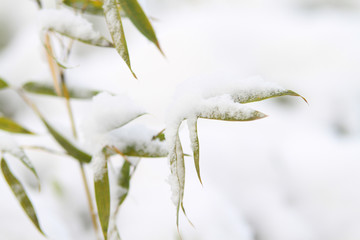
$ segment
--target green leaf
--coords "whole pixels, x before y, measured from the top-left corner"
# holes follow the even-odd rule
[[[32,172],[39,182],[39,177],[33,165],[30,160],[22,149],[18,147],[19,148],[9,149],[4,151],[12,155],[20,160],[25,166],[26,167]],[[39,184],[39,189],[40,187],[40,182]]]
[[[9,87],[9,86],[6,81],[1,78],[0,79],[0,89],[3,89]]]
[[[102,230],[104,237],[105,240],[107,239],[107,235],[109,223],[110,213],[110,191],[108,173],[106,158],[106,156],[102,152],[103,157],[104,165],[102,169],[100,170],[102,174],[97,174],[94,181],[96,202],[97,204],[98,213]]]
[[[294,96],[301,97],[307,104],[307,100],[296,92],[290,90],[276,89],[270,89],[272,90],[264,89],[260,89],[256,91],[252,91],[252,93],[251,94],[247,94],[243,92],[239,92],[234,94],[232,94],[232,97],[235,102],[242,103],[248,103],[253,102],[260,101],[271,98],[283,96]]]
[[[137,0],[118,0],[122,9],[123,9],[126,15],[132,22],[135,26],[146,38],[152,42],[157,46],[161,53],[163,53],[161,49],[154,30],[149,20],[142,9]]]
[[[199,142],[197,128],[197,118],[192,118],[187,120],[188,127],[190,136],[191,146],[193,151],[193,155],[194,161],[195,166],[199,181],[202,185],[202,182],[200,174],[199,154]]]
[[[120,11],[120,6],[118,6],[117,1],[118,0],[104,0],[104,5],[103,5],[105,16],[106,22],[114,43],[116,49],[119,54],[125,62],[127,65],[129,69],[135,78],[137,78],[133,71],[132,70],[126,41],[122,23]]]
[[[118,185],[121,189],[121,191],[118,197],[118,206],[119,206],[123,203],[127,196],[129,190],[131,174],[130,176],[130,169],[131,165],[128,161],[124,161],[123,165],[118,176],[118,182],[117,180]]]
[[[74,9],[83,11],[86,13],[98,15],[103,15],[103,7],[102,9],[103,4],[103,0],[63,0],[63,3],[68,6],[74,8]]]
[[[45,236],[41,228],[38,220],[37,215],[31,201],[27,195],[22,184],[20,182],[12,173],[7,164],[4,158],[2,158],[1,161],[1,167],[2,173],[5,178],[7,183],[16,197],[18,201],[27,215],[39,231],[39,232]]]
[[[25,91],[32,93],[46,95],[59,97],[58,96],[52,84],[36,82],[27,82],[22,86]],[[81,99],[89,99],[98,94],[100,91],[78,88],[69,88],[69,94],[70,98]]]
[[[0,129],[5,131],[13,133],[30,134],[35,134],[33,133],[15,122],[12,120],[8,118],[4,117],[0,117]]]
[[[63,148],[67,153],[73,157],[81,162],[87,163],[91,162],[92,157],[86,153],[82,151],[77,148],[64,137],[59,133],[42,117],[41,118],[41,119],[48,130],[53,137]]]

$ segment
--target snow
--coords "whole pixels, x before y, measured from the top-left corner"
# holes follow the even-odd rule
[[[146,113],[145,112],[144,108],[138,105],[126,95],[122,94],[113,96],[108,93],[104,92],[93,97],[91,105],[88,109],[87,113],[83,116],[81,127],[81,132],[86,145],[88,145],[90,149],[98,149],[92,144],[96,145],[99,140],[100,136],[104,135],[110,131],[120,127],[126,124],[132,120]]]
[[[42,9],[39,13],[39,22],[44,30],[52,30],[60,33],[72,38],[84,41],[96,43],[102,45],[107,45],[107,43],[102,37],[100,33],[94,30],[92,24],[87,20],[79,15],[77,15],[72,11],[65,9]]]
[[[154,26],[167,57],[165,61],[138,33],[133,35],[129,26],[129,50],[140,81],[135,81],[128,76],[127,69],[118,66],[119,57],[111,51],[95,50],[82,46],[71,56],[82,66],[68,71],[69,81],[115,92],[124,90],[151,113],[159,123],[150,122],[161,129],[166,107],[171,100],[176,85],[186,79],[218,72],[221,77],[230,71],[239,80],[255,74],[304,95],[309,101],[310,107],[295,98],[274,99],[246,105],[269,115],[265,120],[244,123],[198,120],[203,188],[199,183],[191,159],[186,157],[186,185],[184,203],[189,217],[195,225],[195,231],[180,214],[182,236],[187,239],[208,239],[219,236],[228,240],[239,239],[284,240],[293,239],[320,240],[359,239],[360,194],[358,186],[359,178],[360,141],[359,78],[359,2],[352,0],[346,0],[352,8],[340,9],[331,7],[331,3],[341,3],[345,1],[319,0],[317,8],[305,9],[298,7],[308,0],[274,1],[199,1],[195,7],[187,1],[149,1],[150,15],[160,19]],[[174,239],[176,235],[173,203],[169,200],[171,194],[168,184],[163,181],[170,175],[166,159],[144,159],[139,165],[131,183],[131,191],[120,212],[118,224],[122,238],[127,240],[146,239]],[[49,176],[44,181],[44,191],[33,200],[45,230],[52,239],[94,239],[93,233],[81,220],[87,211],[76,162],[49,155],[39,159],[36,165],[41,170],[40,176]],[[3,0],[0,4],[12,6],[14,11],[10,14],[0,7],[0,11],[7,16],[5,24],[16,18],[22,28],[9,28],[18,32],[7,50],[0,53],[0,74],[10,83],[30,78],[35,79],[47,68],[40,64],[35,41],[28,41],[25,48],[23,42],[33,30],[31,9],[20,10],[34,2],[22,0],[16,5]],[[0,181],[1,197],[0,239],[42,239],[18,206],[4,181]],[[54,177],[63,180],[67,194],[65,198],[55,199],[47,189]],[[191,153],[190,142],[186,128],[180,128],[179,133],[185,153]],[[210,96],[229,94],[228,90],[218,90],[220,84]],[[79,119],[81,110],[77,101],[74,105],[75,119]],[[63,108],[53,108],[62,119],[67,114]],[[41,107],[50,103],[42,100]],[[13,226],[22,226],[20,232]],[[5,99],[5,105],[11,103]]]

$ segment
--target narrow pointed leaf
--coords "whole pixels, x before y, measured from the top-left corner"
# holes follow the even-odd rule
[[[91,161],[91,156],[86,153],[82,151],[76,147],[68,140],[59,133],[42,117],[41,118],[41,119],[48,130],[53,137],[58,143],[58,144],[62,146],[63,148],[68,154],[81,162],[88,163]]]
[[[54,88],[53,85],[45,83],[35,82],[27,82],[22,86],[25,91],[32,93],[44,95],[54,96],[58,97]],[[69,94],[70,98],[81,99],[90,99],[94,96],[98,94],[100,91],[91,90],[87,89],[73,88],[69,88]]]
[[[150,22],[137,0],[118,0],[122,9],[123,9],[126,15],[132,22],[135,26],[145,37],[156,45],[160,51],[161,52],[162,52],[154,30]]]
[[[216,97],[206,100],[199,108],[200,110],[196,114],[197,117],[209,119],[228,121],[250,121],[260,119],[266,117],[266,115],[260,112],[247,107],[238,103],[233,102],[227,95],[223,95],[225,96]]]
[[[76,15],[71,11],[64,9],[43,9],[40,14],[41,20],[42,25],[44,30],[50,31],[54,31],[72,39],[88,44],[96,46],[105,47],[113,47],[113,44],[102,36],[99,32],[95,31],[91,23],[80,15]]]
[[[19,159],[24,165],[26,167],[32,172],[37,179],[38,180],[39,188],[40,190],[40,186],[39,177],[33,165],[28,157],[23,150],[19,147],[17,148],[11,149],[4,151],[7,152],[13,156]]]
[[[125,62],[133,75],[136,79],[136,76],[132,70],[131,68],[130,59],[129,55],[128,50],[122,23],[120,11],[120,6],[118,6],[117,1],[117,0],[104,0],[104,5],[103,5],[105,16],[106,22],[112,38],[116,49],[119,54]]]
[[[0,89],[3,89],[9,87],[9,86],[6,81],[1,78],[0,79]]]
[[[31,202],[31,201],[27,195],[23,186],[17,178],[13,175],[6,162],[4,158],[1,161],[1,167],[2,173],[5,178],[7,183],[16,197],[18,201],[27,215],[41,234],[45,235],[42,230],[39,223],[36,212]]]
[[[199,142],[197,128],[197,118],[193,118],[187,120],[189,130],[191,145],[193,152],[194,163],[195,165],[196,171],[200,182],[202,185],[202,182],[200,174],[199,154]]]
[[[13,133],[30,134],[35,134],[33,133],[15,122],[12,120],[8,118],[4,117],[0,117],[0,129],[5,131]]]
[[[131,165],[128,161],[124,161],[123,165],[120,171],[120,173],[118,177],[118,186],[120,187],[120,191],[118,195],[118,206],[119,206],[123,203],[127,196],[129,190],[130,182],[130,169]]]
[[[250,94],[247,90],[240,92],[242,91],[232,94],[232,97],[235,102],[244,103],[248,103],[253,102],[260,101],[271,98],[283,96],[294,96],[301,97],[307,104],[307,100],[303,97],[297,93],[293,91],[284,89],[278,89],[274,88],[268,89],[264,88],[264,89],[251,90]]]
[[[86,13],[98,15],[103,15],[103,7],[102,9],[103,4],[103,0],[63,0],[63,3],[68,6],[74,8],[74,9],[83,11]]]
[[[172,200],[176,206],[176,224],[179,229],[179,213],[183,202],[185,182],[185,168],[184,157],[182,148],[179,136],[177,131],[174,141],[174,145],[170,148],[169,152],[170,164],[171,176],[170,181],[173,194]]]
[[[100,223],[104,237],[105,240],[107,239],[110,214],[110,191],[108,173],[106,159],[104,159],[105,163],[103,167],[103,169],[101,169],[101,174],[99,174],[95,178],[94,187],[95,185],[95,193],[96,201],[98,212]]]

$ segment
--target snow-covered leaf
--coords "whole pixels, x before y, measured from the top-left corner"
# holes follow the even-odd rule
[[[187,120],[188,127],[190,136],[191,145],[193,152],[194,163],[196,170],[198,178],[201,184],[202,184],[202,182],[200,172],[200,166],[199,162],[200,158],[199,157],[199,142],[197,128],[197,118],[195,117],[196,118],[191,118]]]
[[[169,180],[171,186],[172,194],[172,200],[176,207],[176,224],[179,228],[179,214],[181,207],[184,211],[183,207],[183,202],[185,182],[185,168],[184,157],[182,147],[178,133],[178,131],[176,131],[175,135],[169,137],[168,139],[172,139],[174,144],[169,145],[169,152],[170,166],[171,174]],[[171,133],[168,135],[172,135]]]
[[[105,16],[106,22],[114,43],[116,49],[119,54],[125,62],[133,75],[136,79],[136,76],[132,70],[126,41],[122,23],[120,11],[120,7],[117,2],[117,0],[104,0],[104,5],[103,5]]]
[[[20,125],[12,120],[8,118],[4,117],[0,117],[0,129],[5,131],[13,133],[28,134],[35,134]]]
[[[79,15],[76,15],[71,11],[64,9],[57,10],[55,9],[45,9],[41,10],[40,19],[42,26],[44,30],[54,31],[59,33],[67,37],[89,44],[97,46],[106,47],[113,47],[113,44],[102,36],[100,33],[94,30],[92,24],[87,20]]]
[[[42,230],[39,223],[36,212],[23,186],[20,182],[12,173],[7,164],[7,163],[3,157],[1,160],[1,167],[2,173],[7,183],[11,189],[24,211],[39,231],[41,234],[45,235]]]
[[[280,88],[273,88],[271,89],[250,89],[242,91],[237,92],[233,94],[232,93],[232,97],[235,102],[244,103],[248,103],[253,102],[260,101],[271,98],[283,96],[295,96],[300,97],[306,102],[308,101],[303,97],[297,93],[293,91]]]
[[[218,97],[214,97],[203,101],[199,106],[195,115],[200,118],[229,121],[250,121],[260,119],[266,117],[266,115],[260,112],[247,107],[242,105],[238,103],[233,102],[229,95],[225,95]]]
[[[143,125],[139,124],[129,124],[120,128],[109,133],[106,138],[106,144],[109,146],[114,146],[126,156],[142,157],[153,158],[166,157],[168,153],[166,143],[157,139],[153,140],[153,136],[157,132]]]
[[[8,85],[6,81],[1,78],[0,79],[0,89],[3,89],[8,87]]]
[[[92,103],[82,125],[83,130],[84,134],[91,135],[97,135],[94,137],[98,138],[97,134],[105,134],[111,131],[121,127],[125,125],[146,113],[143,107],[140,106],[127,96],[125,95],[111,95],[105,92],[101,92],[92,99]],[[86,137],[90,138],[93,136],[88,136]]]
[[[126,15],[132,22],[135,26],[145,37],[156,45],[158,49],[162,52],[154,30],[150,22],[137,0],[118,0],[119,3],[121,7],[124,11]]]
[[[49,132],[58,143],[59,145],[63,147],[63,148],[69,155],[78,160],[81,162],[88,163],[91,161],[91,156],[74,146],[74,144],[73,144],[58,132],[42,117],[41,118],[41,119],[48,130]]]
[[[74,8],[74,9],[83,11],[86,13],[98,15],[103,15],[103,7],[102,9],[103,4],[103,0],[63,0],[63,3],[68,6]]]
[[[107,162],[105,154],[102,150],[96,157],[99,158],[93,161],[98,162],[102,165],[98,165],[96,170],[94,179],[95,195],[98,212],[100,223],[105,240],[107,239],[109,222],[110,216],[110,190],[108,173]]]
[[[32,172],[38,181],[39,183],[39,177],[33,165],[28,157],[25,153],[22,148],[20,148],[11,135],[5,133],[1,133],[0,136],[0,150],[13,156],[20,160],[24,165],[26,167]],[[39,184],[39,189],[40,187],[40,182]]]
[[[52,84],[36,82],[27,82],[22,86],[25,91],[32,93],[45,95],[54,96],[58,97],[58,96]],[[70,98],[83,99],[89,99],[93,97],[99,93],[99,91],[92,90],[80,88],[70,88],[68,89]]]

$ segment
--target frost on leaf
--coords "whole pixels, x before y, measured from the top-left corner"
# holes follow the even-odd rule
[[[40,11],[40,22],[44,30],[54,31],[73,39],[89,44],[97,46],[106,47],[113,47],[112,43],[106,39],[98,32],[94,30],[92,24],[84,18],[79,15],[76,15],[71,11],[64,9],[44,9]]]
[[[132,70],[126,41],[121,18],[121,11],[120,7],[117,2],[117,0],[105,0],[103,6],[106,22],[110,33],[114,43],[116,49],[119,54],[123,59],[127,65],[134,77],[136,78],[136,76]]]
[[[33,165],[30,160],[25,153],[22,148],[20,148],[13,138],[8,134],[4,133],[0,133],[0,151],[3,152],[7,153],[15,157],[21,161],[35,176],[36,177],[38,181],[39,179],[38,175]]]
[[[178,223],[180,207],[185,214],[183,206],[183,201],[185,182],[185,169],[183,152],[179,136],[179,128],[183,120],[187,120],[196,171],[201,183],[199,159],[199,143],[197,127],[197,119],[199,118],[228,121],[250,121],[265,118],[265,114],[245,106],[244,103],[259,101],[270,98],[288,95],[301,97],[300,95],[290,90],[285,89],[276,84],[263,81],[261,78],[251,78],[243,81],[222,79],[215,81],[208,80],[201,82],[196,82],[192,81],[180,86],[173,102],[170,106],[168,115],[166,133],[166,140],[168,144],[171,175],[169,178],[172,190],[172,199],[177,208],[177,226]]]

